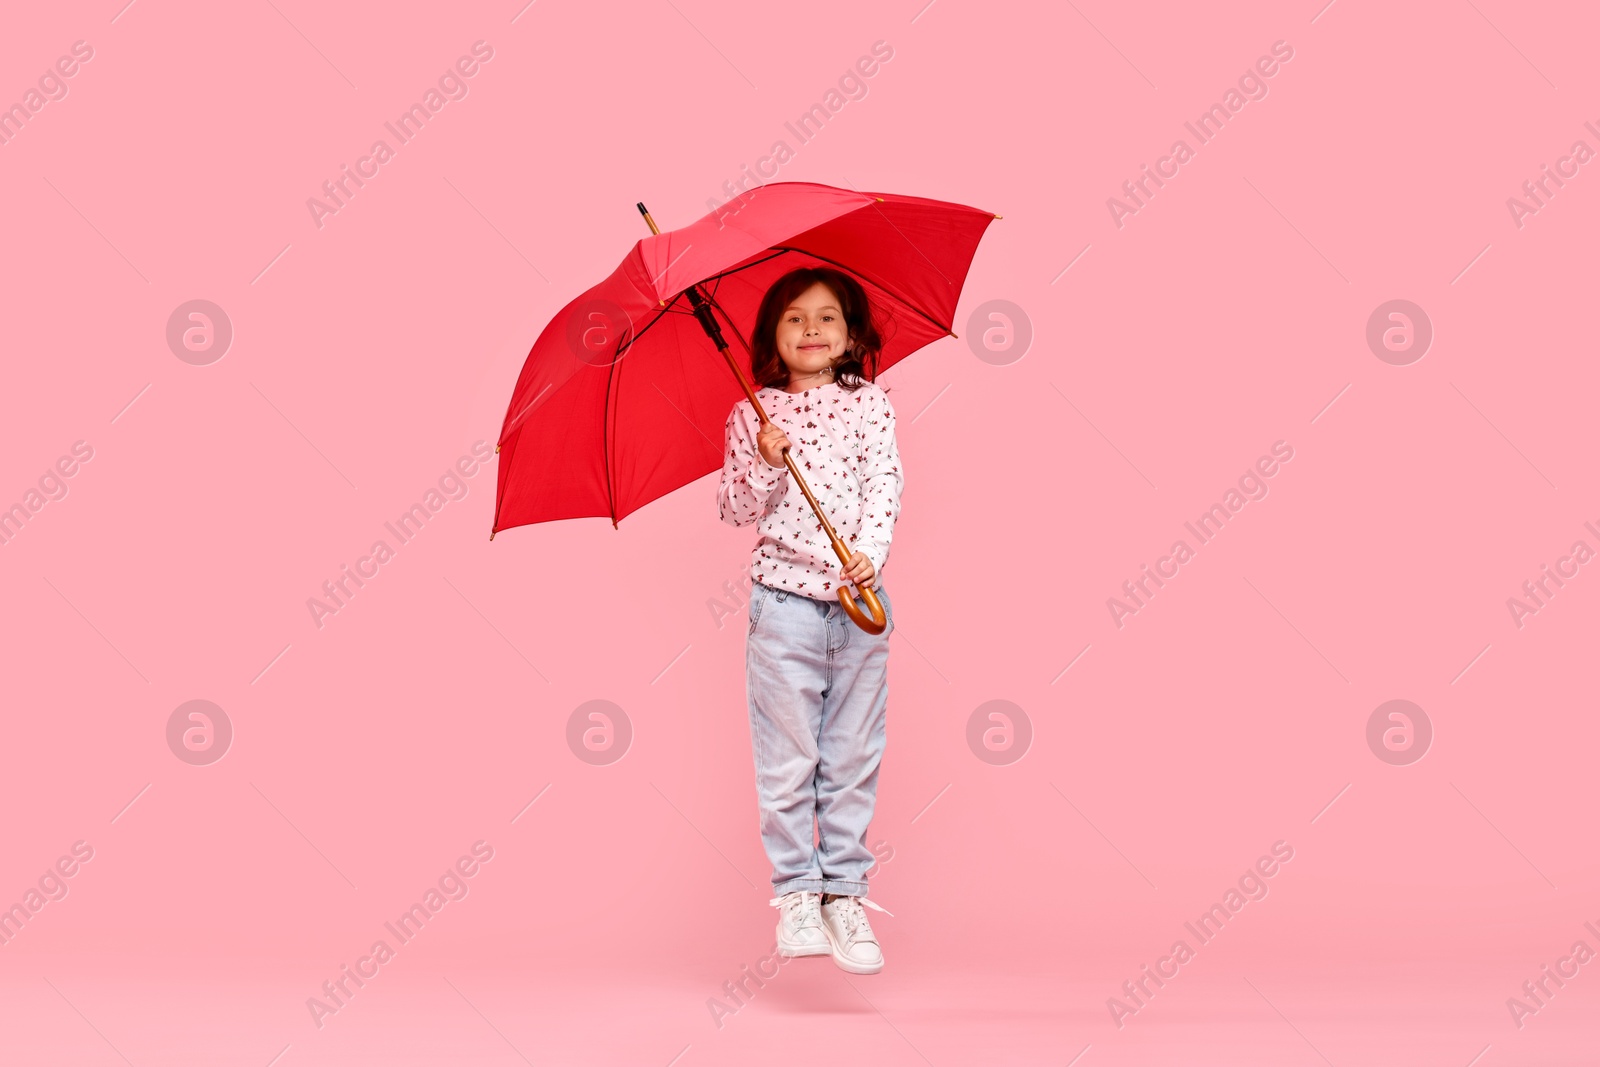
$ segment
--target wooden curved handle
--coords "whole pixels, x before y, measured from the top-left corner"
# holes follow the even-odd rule
[[[849,583],[839,586],[838,593],[842,606],[851,619],[866,633],[874,635],[883,633],[887,626],[887,618],[883,607],[872,586],[862,586],[861,591],[870,612],[870,616],[858,606]]]

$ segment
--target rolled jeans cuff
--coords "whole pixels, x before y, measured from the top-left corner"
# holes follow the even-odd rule
[[[780,883],[774,887],[774,896],[781,896],[791,892],[805,891],[845,896],[866,896],[868,892],[868,883],[863,881],[849,881],[828,879],[798,878]]]

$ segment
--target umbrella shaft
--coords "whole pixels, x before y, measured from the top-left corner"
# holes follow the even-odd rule
[[[685,293],[696,317],[715,346],[720,350],[727,347],[721,331],[720,325],[715,319],[712,309],[699,292],[699,285],[697,284],[687,289]]]

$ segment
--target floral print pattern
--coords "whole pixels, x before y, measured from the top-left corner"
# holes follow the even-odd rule
[[[895,435],[895,412],[885,392],[871,381],[852,391],[834,381],[798,394],[768,386],[755,393],[768,416],[790,439],[790,455],[834,528],[847,545],[866,554],[876,568],[872,587],[880,585],[900,507],[903,480]],[[757,523],[759,536],[751,557],[751,576],[764,584],[821,600],[835,600],[842,566],[808,501],[786,466],[774,469],[761,455],[755,441],[761,424],[749,399],[742,399],[732,408],[725,425],[725,459],[717,494],[720,520],[738,527]]]

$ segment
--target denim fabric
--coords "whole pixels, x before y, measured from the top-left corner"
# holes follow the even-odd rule
[[[869,635],[850,620],[839,600],[821,601],[755,581],[751,589],[747,646],[747,691],[763,845],[773,869],[774,894],[805,890],[857,896],[867,895],[866,873],[876,859],[864,840],[874,811],[878,772],[886,741],[887,660],[894,616],[889,594],[880,586],[874,589],[884,607],[888,625],[881,635]]]

